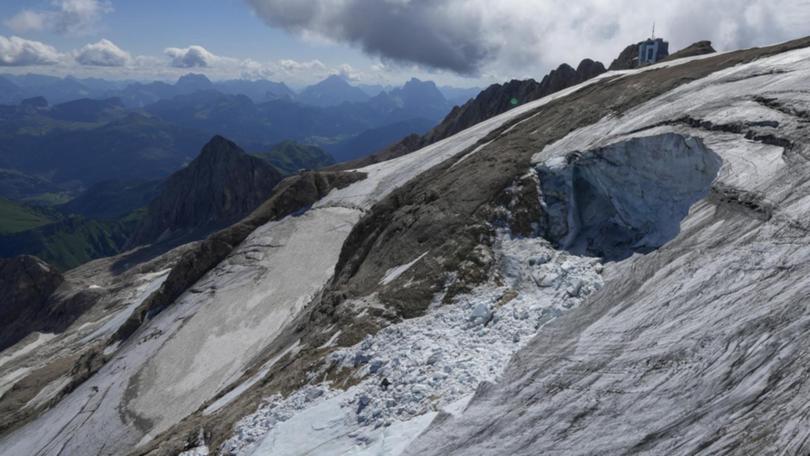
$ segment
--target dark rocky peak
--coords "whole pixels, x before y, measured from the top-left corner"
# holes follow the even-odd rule
[[[639,42],[634,44],[628,45],[612,63],[609,67],[609,71],[616,71],[636,68],[638,65],[639,46],[644,42]]]
[[[553,70],[543,78],[540,84],[541,87],[546,87],[551,90],[556,91],[571,85],[575,81],[579,81],[578,73],[574,68],[569,65],[564,63],[557,68]],[[535,90],[541,90],[538,86]]]
[[[592,78],[606,72],[607,71],[604,65],[600,62],[591,60],[586,58],[581,61],[576,70],[579,76],[585,80]]]
[[[214,164],[218,161],[223,161],[238,157],[241,155],[246,155],[238,145],[220,135],[215,135],[204,147],[196,160],[191,164],[197,166],[206,163]]]
[[[437,101],[445,102],[446,100],[444,96],[433,81],[423,81],[413,78],[404,84],[402,88],[398,90],[404,96],[412,100],[422,100],[434,102]]]
[[[402,90],[415,90],[426,89],[430,90],[434,89],[438,90],[438,89],[433,81],[423,81],[417,78],[412,78],[402,86]]]
[[[180,77],[175,85],[175,87],[184,91],[191,91],[214,90],[214,85],[205,75],[201,74],[190,73]]]
[[[49,298],[64,281],[64,277],[56,268],[33,256],[19,256],[14,258],[0,259],[0,321],[0,350],[7,348],[25,337],[33,330],[31,325],[42,320],[39,316],[47,311]]]
[[[233,142],[217,134],[206,144],[197,158],[186,167],[170,176],[163,186],[159,196],[149,204],[146,216],[130,242],[132,246],[160,242],[184,242],[201,238],[214,231],[234,223],[247,215],[267,198],[282,177],[281,173],[261,159],[249,155]]]
[[[55,268],[36,257],[28,255],[23,255],[14,258],[0,259],[0,293],[4,297],[3,304],[21,297],[31,298],[37,300],[43,300],[50,296],[53,292],[64,280],[61,273]],[[5,316],[3,311],[8,310],[4,307],[0,307],[0,316]]]

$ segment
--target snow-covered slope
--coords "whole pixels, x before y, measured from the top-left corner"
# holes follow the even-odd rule
[[[365,211],[391,191],[426,170],[471,146],[500,125],[576,88],[519,108],[410,155],[362,169],[368,176],[365,180],[333,192],[304,214],[269,223],[257,230],[223,262],[131,338],[102,369],[41,417],[0,440],[0,454],[119,454],[135,446],[148,442],[214,397],[246,372],[254,358],[275,341],[275,337],[295,319],[331,277],[345,238]],[[130,313],[148,294],[126,305]],[[112,318],[121,325],[128,315],[125,311]],[[155,282],[145,289],[154,290],[161,283]]]
[[[288,397],[271,396],[260,409],[237,424],[235,435],[220,448],[227,454],[393,454],[412,446],[414,454],[430,450],[439,455],[448,450],[444,443],[446,416],[434,424],[436,430],[417,443],[410,442],[441,409],[466,419],[461,411],[476,385],[497,380],[509,357],[536,333],[541,334],[569,309],[586,312],[575,297],[586,296],[600,285],[601,263],[553,250],[544,240],[514,238],[506,231],[493,246],[496,267],[490,281],[455,299],[451,306],[435,305],[422,317],[391,326],[350,349],[339,349],[329,356],[355,370],[360,383],[344,391],[324,385],[307,387]],[[538,178],[547,216],[551,214],[551,195],[566,194],[566,235],[556,239],[549,233],[559,228],[546,218],[548,238],[559,242],[557,246],[580,252],[609,243],[621,252],[649,252],[666,244],[679,234],[679,224],[694,203],[722,192],[780,166],[783,148],[764,144],[758,128],[773,128],[773,122],[735,107],[734,97],[751,99],[770,86],[755,79],[767,68],[794,65],[789,72],[805,69],[807,50],[723,71],[654,99],[619,118],[631,134],[614,131],[610,117],[590,128],[577,131],[536,155],[530,173]],[[681,128],[677,125],[658,126],[667,116],[651,115],[647,125],[631,115],[649,109],[665,110],[679,119],[693,107],[699,116],[701,104],[733,111],[746,123],[729,136],[718,129]],[[459,439],[458,454],[511,454],[516,448],[502,449],[504,440],[525,434],[538,441],[534,428],[529,424],[525,430],[510,430],[479,446],[468,446],[486,433],[477,429]],[[607,277],[623,285],[630,279],[614,275],[631,260],[606,265]],[[573,169],[568,185],[555,188],[550,169],[560,169],[562,176]],[[520,415],[522,408],[506,395],[497,398],[503,409]],[[381,284],[413,266],[411,262],[387,270]],[[746,86],[719,88],[718,81],[754,79]],[[520,442],[527,454],[543,453],[543,447]],[[531,362],[520,354],[513,361],[517,370]],[[489,146],[487,142],[455,162],[460,163]],[[543,125],[535,114],[520,122]],[[518,124],[501,133],[499,140],[507,140]],[[488,417],[491,403],[481,404],[481,417]],[[613,204],[611,211],[600,212],[599,204]],[[799,72],[786,86],[800,81],[804,74]],[[561,159],[571,151],[592,151]],[[588,142],[565,145],[579,136]],[[600,452],[594,447],[583,447],[582,453]],[[425,254],[413,253],[417,263]],[[533,343],[541,352],[548,339],[543,344]],[[590,188],[581,194],[584,183]],[[568,260],[547,261],[555,257]],[[572,265],[587,265],[583,270]]]
[[[660,250],[606,266],[605,286],[584,305],[546,327],[513,360],[499,383],[480,387],[474,399],[460,416],[437,421],[405,454],[466,455],[549,454],[807,454],[810,431],[806,417],[808,318],[807,312],[809,248],[807,206],[810,141],[810,96],[805,89],[810,70],[810,50],[801,49],[724,70],[676,89],[623,114],[577,130],[536,154],[533,161],[542,169],[550,163],[577,169],[580,151],[599,151],[610,167],[624,170],[626,181],[622,189],[613,188],[613,205],[622,197],[636,201],[635,214],[657,207],[632,193],[636,186],[631,177],[645,166],[642,157],[614,153],[634,139],[669,133],[701,139],[702,144],[723,161],[708,197],[695,204],[680,225],[680,232]],[[672,168],[661,170],[662,185],[687,185],[688,176],[671,175]],[[661,147],[647,150],[648,156],[661,160]],[[583,195],[568,189],[572,207]]]
[[[810,54],[800,42],[780,47],[688,59],[633,71],[611,73],[513,110],[412,154],[363,168],[365,179],[333,191],[305,211],[259,226],[222,261],[165,308],[151,309],[135,332],[120,343],[112,337],[169,277],[172,255],[110,287],[100,305],[63,334],[31,336],[0,357],[0,387],[16,394],[25,387],[46,412],[0,437],[0,454],[200,454],[457,454],[620,453],[633,449],[655,453],[686,453],[719,448],[803,448],[803,425],[776,413],[781,408],[802,417],[802,307],[806,226],[806,162],[810,101],[802,85],[810,70]],[[88,374],[81,378],[63,367],[47,385],[30,386],[31,373],[53,365],[60,353],[72,354]],[[398,308],[403,302],[421,300],[430,291],[427,307]],[[82,343],[96,347],[79,358]]]

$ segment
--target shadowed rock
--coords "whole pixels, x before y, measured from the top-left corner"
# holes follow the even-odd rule
[[[33,256],[21,256],[9,259],[0,259],[0,325],[0,350],[7,348],[20,340],[36,329],[48,327],[52,316],[49,314],[48,300],[54,292],[63,282],[64,278],[58,270]]]
[[[130,242],[130,246],[179,240],[188,241],[204,238],[207,234],[236,222],[249,213],[265,201],[282,178],[279,172],[261,159],[248,155],[234,143],[220,136],[215,136],[202,150],[199,156],[185,168],[175,173],[166,181],[159,196],[149,205],[147,215]]]

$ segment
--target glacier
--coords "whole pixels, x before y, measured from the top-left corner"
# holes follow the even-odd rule
[[[658,250],[605,266],[606,283],[587,303],[553,322],[516,355],[497,384],[482,386],[461,415],[437,421],[404,454],[517,454],[805,454],[808,450],[805,391],[807,321],[807,234],[806,161],[810,98],[804,88],[810,69],[810,51],[801,49],[726,69],[678,88],[627,112],[575,131],[534,155],[538,166],[577,151],[593,150],[660,133],[696,136],[723,161],[709,195],[692,206],[677,235]],[[790,147],[772,144],[769,134],[790,140]]]
[[[107,297],[61,335],[35,334],[0,355],[0,387],[5,395],[59,360],[104,364],[77,384],[69,369],[54,373],[22,409],[42,410],[27,423],[0,436],[0,454],[204,455],[351,454],[764,454],[775,448],[788,455],[808,452],[805,416],[808,271],[808,150],[810,50],[798,45],[690,58],[635,70],[613,72],[512,110],[419,151],[360,169],[366,178],[331,192],[306,210],[262,225],[167,308],[149,318],[126,341],[113,338],[120,327],[168,279],[177,251],[118,279],[98,275],[93,265],[72,273],[78,282]],[[489,171],[501,158],[518,171],[489,210],[492,238],[472,249],[485,279],[462,288],[464,261],[442,275],[443,284],[424,313],[414,318],[393,317],[368,331],[359,342],[344,343],[348,330],[333,320],[312,318],[334,283],[353,231],[406,187],[424,185],[426,177],[464,180],[458,174]],[[407,249],[395,262],[369,258],[379,270],[367,296],[350,296],[341,304],[358,312],[348,318],[393,314],[380,295],[391,290],[402,293],[433,277],[419,277],[445,257],[428,243]],[[96,359],[72,359],[86,347],[94,347]],[[524,234],[513,229],[520,216],[530,220]],[[577,112],[583,100],[603,106]],[[435,198],[466,198],[463,191]]]

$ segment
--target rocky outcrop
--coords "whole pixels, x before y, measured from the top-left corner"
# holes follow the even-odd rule
[[[608,69],[610,71],[626,70],[635,68],[638,66],[639,46],[644,42],[640,42],[627,46],[611,64]]]
[[[14,344],[32,332],[38,330],[45,330],[59,324],[59,315],[50,314],[49,301],[50,297],[63,282],[65,277],[55,268],[33,256],[20,256],[9,259],[0,259],[0,319],[0,351]]]
[[[349,169],[397,157],[437,142],[481,122],[521,105],[578,84],[606,72],[603,64],[585,58],[576,69],[567,64],[563,64],[548,74],[539,82],[532,79],[526,80],[513,80],[504,84],[494,84],[483,91],[474,99],[461,106],[454,107],[441,123],[422,137],[411,135],[385,149],[365,158],[340,165],[338,169]]]
[[[717,51],[712,46],[710,41],[704,40],[705,41],[700,41],[693,44],[670,55],[661,61],[668,61],[683,58],[714,53]]]
[[[202,150],[199,156],[186,167],[172,175],[163,185],[160,195],[149,204],[146,216],[130,242],[132,246],[154,243],[190,241],[202,238],[214,231],[233,224],[251,212],[268,198],[277,184],[282,180],[282,176],[275,168],[258,158],[248,155],[234,143],[220,136],[215,136]]]
[[[517,106],[543,97],[580,83],[605,72],[604,66],[600,63],[585,58],[576,69],[566,64],[562,64],[543,78],[539,83],[531,79],[523,81],[514,80],[502,85],[497,84],[489,87],[478,96],[461,107],[455,108],[442,123],[425,136],[425,145],[441,140],[484,120],[493,117]]]

